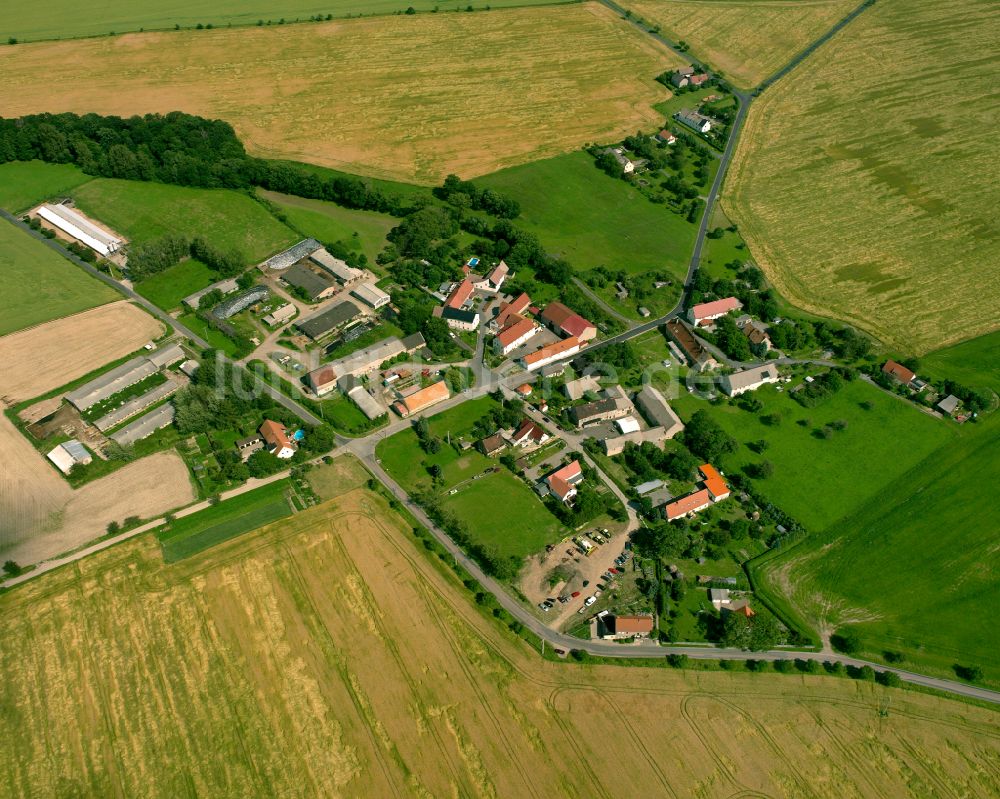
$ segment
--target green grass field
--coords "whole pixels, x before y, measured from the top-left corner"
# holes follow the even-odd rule
[[[664,269],[679,278],[684,276],[696,233],[696,227],[660,206],[655,205],[625,182],[608,176],[596,167],[591,156],[583,151],[565,155],[503,170],[476,180],[476,184],[490,187],[517,200],[523,211],[516,224],[537,235],[548,251],[564,257],[580,272],[599,266],[636,273]]]
[[[118,299],[118,294],[25,232],[0,219],[0,273],[4,281],[4,290],[0,295],[0,335],[82,311]]]
[[[287,480],[279,480],[172,522],[169,528],[157,534],[162,547],[164,560],[171,563],[190,556],[244,533],[290,515],[292,511],[284,493],[291,487]]]
[[[538,551],[546,544],[560,539],[564,533],[562,526],[527,486],[502,467],[500,472],[484,475],[486,470],[499,464],[474,449],[459,452],[445,444],[437,454],[428,455],[420,448],[415,432],[406,429],[380,442],[376,451],[384,469],[409,491],[432,484],[426,467],[437,464],[442,467],[442,482],[438,489],[444,507],[467,523],[472,537],[482,544],[495,546],[501,554],[523,557]],[[489,397],[465,403],[429,420],[432,434],[444,438],[450,432],[453,444],[462,436],[468,437],[469,429],[494,403]],[[452,488],[458,488],[455,495],[448,494]]]
[[[51,164],[38,161],[25,162],[16,161],[0,164],[0,207],[12,213],[20,213],[46,200],[59,198],[92,178],[72,164]]]
[[[337,17],[398,14],[411,6],[418,11],[442,10],[447,11],[464,10],[470,3],[440,3],[434,0],[330,0],[323,2],[316,0],[222,0],[216,3],[205,0],[172,0],[166,4],[148,1],[110,0],[101,4],[99,13],[66,0],[56,0],[44,14],[35,13],[29,6],[12,6],[5,9],[1,33],[4,43],[10,36],[26,42],[43,39],[106,35],[110,32],[122,33],[142,30],[173,29],[176,24],[186,29],[201,24],[218,26],[257,25],[258,20],[278,24],[280,20],[291,22],[319,14]],[[492,0],[488,3],[480,1],[471,4],[474,9],[556,4],[559,0]]]
[[[183,298],[211,284],[215,274],[203,263],[193,259],[189,259],[150,277],[135,285],[135,290],[141,295],[163,309],[169,310],[179,307]]]
[[[995,487],[1000,484],[1000,414],[993,412],[978,423],[951,427],[955,434],[824,534],[814,535],[788,550],[753,566],[759,585],[809,624],[827,633],[849,623],[857,627],[867,656],[880,661],[886,651],[899,652],[920,670],[954,678],[953,664],[979,664],[991,684],[1000,686],[1000,638],[984,614],[984,599],[992,595],[1000,568],[996,520],[1000,515],[1000,503]],[[992,334],[924,357],[921,374],[951,377],[972,386],[1000,391],[1000,368],[996,356],[1000,334]],[[903,454],[913,443],[901,438],[895,448]]]
[[[386,235],[399,221],[393,217],[375,212],[349,209],[326,201],[308,199],[261,190],[262,196],[279,207],[293,226],[304,234],[326,243],[342,241],[353,249],[363,252],[372,263],[386,243]]]
[[[192,331],[207,341],[211,347],[222,351],[231,357],[237,357],[237,349],[234,342],[220,331],[210,326],[194,313],[194,312],[179,315],[178,320]]]
[[[773,476],[757,482],[762,493],[813,532],[825,530],[875,496],[941,446],[955,441],[954,427],[924,414],[911,406],[859,380],[845,385],[841,391],[815,408],[804,408],[789,396],[768,385],[753,393],[765,406],[757,415],[730,405],[711,406],[687,393],[672,403],[684,420],[703,407],[741,444],[740,449],[723,462],[728,471],[735,472],[748,464],[768,460],[775,466]],[[847,428],[826,439],[816,437],[813,432],[836,420],[848,421]],[[746,443],[766,439],[771,446],[760,456],[748,449]],[[760,417],[778,413],[782,420],[776,427],[763,424]],[[872,410],[863,410],[860,402],[872,402]]]
[[[226,190],[190,188],[156,183],[95,178],[72,193],[81,209],[133,241],[148,241],[169,233],[204,236],[219,249],[239,248],[250,260],[259,261],[295,241],[297,237],[295,233],[277,220],[261,205],[244,194]]]

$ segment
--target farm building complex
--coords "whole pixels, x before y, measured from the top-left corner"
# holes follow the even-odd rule
[[[74,209],[63,204],[45,204],[37,208],[37,215],[68,235],[76,239],[102,256],[108,256],[118,251],[124,242],[120,239],[103,230]]]

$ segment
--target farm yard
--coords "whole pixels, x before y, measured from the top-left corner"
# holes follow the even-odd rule
[[[120,231],[133,241],[146,242],[169,233],[186,236],[203,236],[221,250],[237,249],[252,260],[261,260],[297,240],[297,234],[281,223],[251,198],[238,192],[220,189],[203,189],[148,182],[97,178],[79,187],[71,193],[78,206],[85,212]]]
[[[150,517],[195,499],[186,466],[176,453],[162,453],[138,460],[74,491],[4,414],[0,419],[0,459],[18,467],[6,475],[0,490],[0,558],[29,563],[75,547],[103,534],[109,521],[120,522],[130,516]],[[127,302],[117,302],[0,338],[0,360],[6,365],[0,376],[0,393],[10,404],[46,394],[132,352],[162,333],[162,324]]]
[[[993,633],[983,628],[981,602],[993,590],[1000,565],[995,533],[1000,504],[995,491],[982,489],[1000,482],[1000,417],[994,412],[976,424],[966,424],[945,444],[862,503],[826,533],[815,536],[753,567],[760,585],[779,596],[819,630],[828,633],[848,624],[859,632],[866,658],[883,661],[885,651],[898,653],[925,672],[954,679],[953,664],[969,662],[981,666],[988,684],[1000,686],[1000,665]],[[985,357],[987,352],[996,352],[998,333],[926,356],[923,374],[948,374],[971,385],[1000,390],[996,358]],[[896,437],[897,450],[909,449],[913,440]]]
[[[114,290],[100,282],[27,233],[4,220],[0,220],[0,272],[4,279],[4,289],[0,296],[0,336],[47,321],[72,314],[113,301],[119,296]]]
[[[568,793],[646,795],[814,795],[855,786],[863,796],[931,795],[944,783],[972,798],[1000,791],[993,765],[1000,749],[993,712],[917,693],[835,678],[589,666],[548,662],[475,608],[447,568],[426,559],[409,537],[409,528],[377,495],[359,490],[215,548],[199,559],[164,566],[154,536],[143,536],[0,596],[2,637],[31,644],[3,649],[0,666],[5,674],[0,732],[8,743],[7,794],[26,797],[71,792],[172,797],[199,794],[506,796]],[[888,721],[876,716],[892,700]]]
[[[846,319],[902,351],[918,354],[996,329],[996,302],[1000,292],[1000,233],[988,210],[1000,204],[999,184],[992,179],[997,152],[990,95],[995,87],[995,63],[981,56],[995,38],[1000,12],[994,5],[918,0],[904,3],[880,2],[868,9],[798,68],[793,77],[768,89],[753,105],[722,196],[725,211],[741,230],[759,264],[784,296],[807,311]]]
[[[700,0],[638,0],[627,5],[635,14],[652,24],[660,26],[664,35],[674,41],[685,41],[694,55],[741,88],[752,88],[776,71],[859,4],[853,0],[735,0],[718,0],[711,2]]]
[[[93,111],[122,115],[179,110],[229,121],[255,155],[301,160],[375,176],[434,183],[450,172],[469,177],[576,148],[590,141],[615,138],[660,121],[651,106],[667,93],[653,78],[681,61],[601,5],[589,3],[554,7],[504,10],[481,14],[437,14],[261,28],[140,34],[79,41],[31,44],[3,49],[0,60],[5,76],[0,103],[10,116],[42,111]],[[469,42],[476,42],[474,67],[468,55]],[[405,75],[406,91],[400,92],[400,75]],[[36,79],[41,69],[48,75],[43,83]]]

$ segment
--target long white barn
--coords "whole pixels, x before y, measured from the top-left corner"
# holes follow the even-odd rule
[[[63,205],[44,204],[37,209],[38,215],[67,234],[77,239],[100,254],[106,256],[119,250],[123,242],[117,238],[99,228],[73,209]]]

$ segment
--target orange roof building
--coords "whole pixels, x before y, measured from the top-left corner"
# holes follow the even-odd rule
[[[730,490],[722,476],[711,464],[706,463],[699,466],[699,470],[704,478],[703,483],[704,487],[709,491],[713,502],[718,502],[730,496]]]
[[[915,372],[892,360],[888,360],[882,368],[882,372],[892,377],[904,385],[909,385],[916,377]]]
[[[582,342],[588,341],[596,337],[597,331],[596,326],[560,302],[550,302],[541,314],[541,319],[553,330],[564,335],[575,338]]]
[[[654,627],[652,615],[617,615],[613,617],[612,625],[614,634],[621,636],[637,635],[641,636],[650,634]]]
[[[578,493],[576,486],[584,480],[581,466],[579,460],[575,460],[555,471],[546,477],[546,481],[552,493],[563,502],[567,502]]]
[[[494,348],[500,355],[505,355],[521,346],[534,336],[537,331],[535,323],[531,320],[516,315],[498,334],[494,342]]]
[[[508,325],[515,317],[519,316],[528,310],[530,306],[530,298],[527,293],[523,293],[509,303],[501,305],[498,316],[492,321],[497,329],[502,329]]]
[[[295,453],[295,445],[289,437],[286,428],[281,423],[266,419],[257,430],[264,440],[268,450],[272,454],[281,459],[291,458]]]
[[[698,304],[691,307],[688,312],[688,317],[692,324],[698,325],[704,322],[711,321],[725,315],[731,311],[742,308],[742,304],[736,297],[729,297],[710,302]]]
[[[442,380],[405,397],[393,405],[399,415],[405,418],[410,415],[439,402],[449,398],[450,394],[446,381]]]
[[[542,367],[553,361],[577,353],[580,348],[580,341],[573,336],[544,347],[532,353],[522,356],[520,360],[525,369],[531,371]]]
[[[702,489],[668,503],[664,507],[664,512],[668,521],[670,521],[688,516],[710,506],[713,503],[708,489]]]
[[[473,293],[474,287],[472,282],[466,278],[459,283],[448,297],[445,303],[445,307],[451,308],[456,310],[461,309]]]

